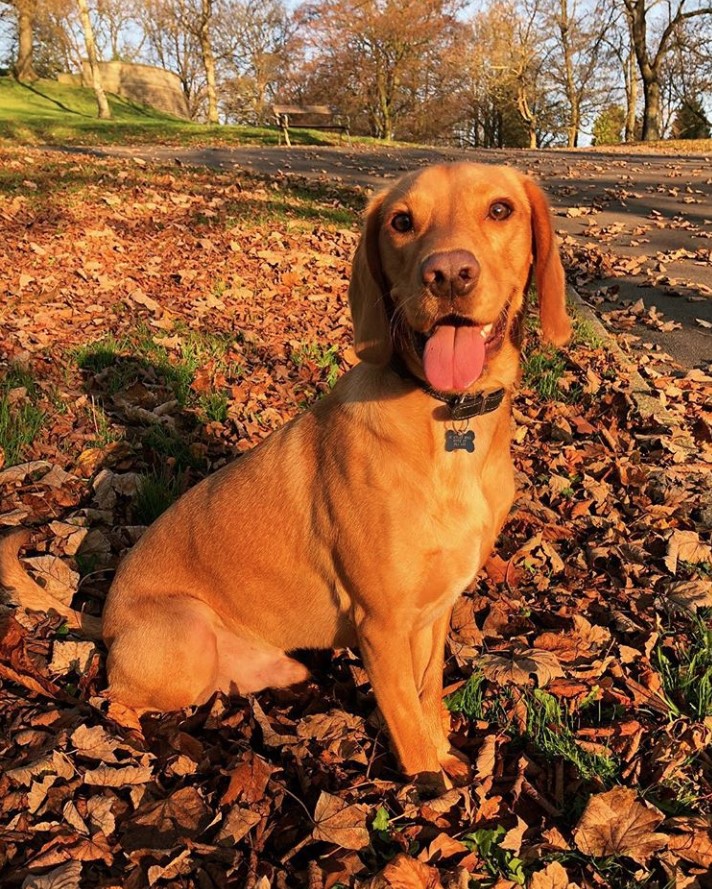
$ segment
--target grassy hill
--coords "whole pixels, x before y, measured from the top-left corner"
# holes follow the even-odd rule
[[[183,145],[218,144],[277,144],[279,134],[277,128],[237,126],[211,126],[185,121],[148,107],[132,103],[115,95],[108,96],[113,116],[111,121],[98,121],[94,93],[89,89],[65,85],[49,80],[40,80],[32,84],[22,84],[9,77],[0,77],[0,139],[23,144],[63,144],[86,145],[146,143]],[[338,144],[338,134],[321,131],[297,130],[289,135],[296,144]]]

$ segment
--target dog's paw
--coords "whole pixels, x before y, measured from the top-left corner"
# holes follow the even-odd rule
[[[450,747],[448,751],[440,756],[440,764],[443,770],[446,774],[451,779],[454,786],[462,786],[471,783],[473,776],[472,767],[468,758],[461,752],[455,748]]]
[[[439,796],[453,788],[453,784],[448,776],[442,771],[431,771],[427,772],[421,772],[411,776],[411,778],[417,789],[420,795],[430,798]]]
[[[271,680],[269,684],[273,688],[288,687],[303,682],[309,679],[311,674],[304,664],[286,656],[276,662],[271,672]]]

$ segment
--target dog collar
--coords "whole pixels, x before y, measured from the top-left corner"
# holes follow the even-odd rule
[[[412,373],[400,356],[394,355],[391,359],[390,366],[392,370],[402,378],[413,382],[426,394],[448,406],[451,420],[467,420],[496,410],[501,404],[505,395],[505,390],[500,388],[487,393],[479,392],[473,395],[464,394],[460,395],[447,394],[432,388],[424,381]]]

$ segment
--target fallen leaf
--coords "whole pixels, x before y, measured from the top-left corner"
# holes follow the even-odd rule
[[[585,854],[597,857],[626,856],[643,865],[655,851],[667,846],[668,835],[654,832],[656,827],[665,819],[659,811],[638,801],[636,792],[630,788],[617,787],[610,791],[594,795],[590,798],[574,832],[574,841],[579,850]]]
[[[347,849],[359,850],[369,845],[370,839],[366,825],[367,807],[359,804],[350,805],[338,797],[322,791],[316,805],[314,816],[315,825],[313,831],[314,838],[335,844]]]
[[[22,884],[22,889],[81,889],[82,865],[80,861],[68,861],[43,875],[30,875],[25,878]]]
[[[500,684],[512,684],[524,686],[531,684],[531,675],[536,676],[539,687],[543,687],[553,679],[565,675],[558,659],[552,652],[539,649],[532,648],[514,650],[510,656],[505,655],[487,654],[481,657],[478,665],[487,678]]]

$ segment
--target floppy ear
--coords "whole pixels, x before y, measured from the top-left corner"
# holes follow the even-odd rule
[[[532,181],[524,176],[524,187],[531,206],[534,266],[542,332],[544,339],[557,345],[564,345],[569,341],[572,331],[570,320],[566,311],[566,289],[565,276],[553,228],[551,214],[547,200],[542,190]]]
[[[348,295],[355,334],[355,350],[360,359],[371,364],[384,365],[389,361],[392,353],[389,319],[386,311],[387,285],[381,264],[378,240],[381,219],[380,214],[385,196],[385,192],[374,197],[368,205],[363,232],[354,257]]]

